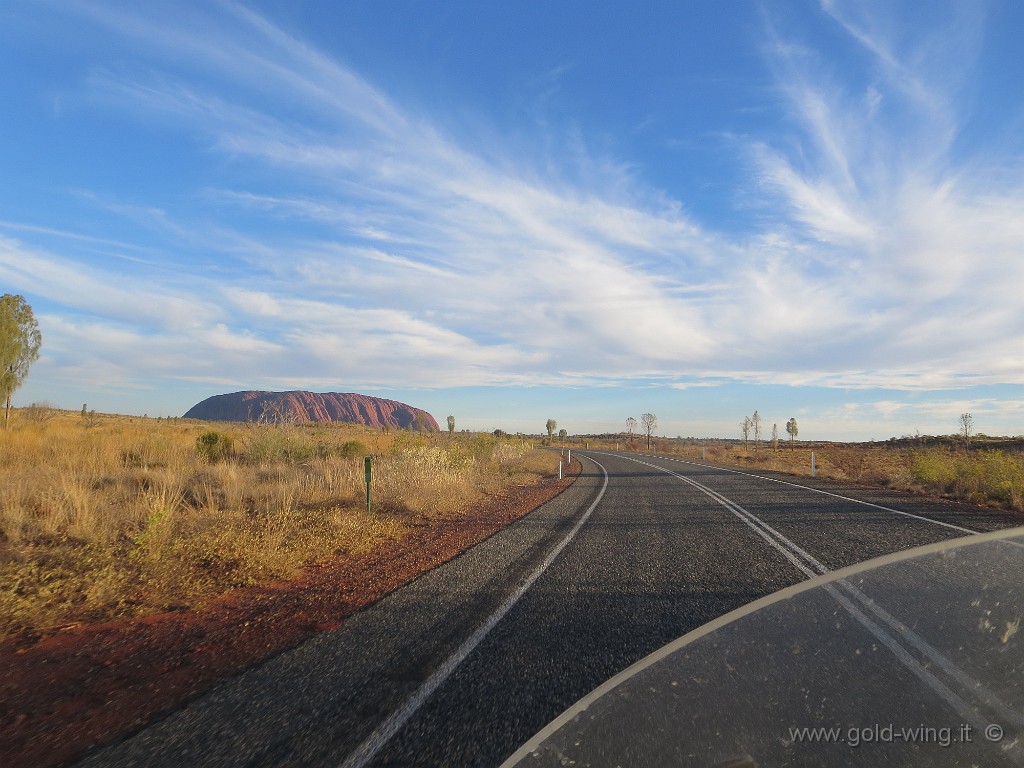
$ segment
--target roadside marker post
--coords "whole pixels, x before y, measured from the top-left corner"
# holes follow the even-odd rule
[[[812,449],[811,454],[811,477],[815,479],[816,473],[815,453]]]
[[[562,480],[563,472],[563,465],[561,460],[560,458],[559,467],[559,480]]]
[[[366,456],[364,460],[365,472],[366,494],[366,501],[367,513],[369,514],[371,510],[371,491],[372,469],[372,456]]]
[[[571,449],[568,449],[567,454],[568,454],[567,459],[567,465],[571,465]]]

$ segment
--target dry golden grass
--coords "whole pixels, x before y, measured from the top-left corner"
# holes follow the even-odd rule
[[[104,416],[87,419],[65,412],[43,418],[15,413],[8,430],[0,430],[0,637],[79,622],[102,620],[196,605],[231,588],[294,575],[303,565],[337,555],[364,552],[417,526],[465,513],[474,503],[509,486],[554,475],[559,457],[515,438],[500,439],[484,434],[431,435],[400,432],[384,433],[353,425],[285,426],[201,423]],[[374,454],[373,510],[365,510],[364,454]],[[225,437],[205,442],[225,447],[225,457],[196,442],[212,430]]]

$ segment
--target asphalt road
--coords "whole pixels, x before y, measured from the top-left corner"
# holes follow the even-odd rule
[[[558,714],[612,676],[676,638],[732,610],[818,573],[923,544],[1021,524],[1019,516],[804,478],[748,474],[666,458],[587,451],[581,478],[566,492],[522,520],[328,632],[232,680],[132,738],[92,753],[83,766],[167,765],[293,766],[498,765]]]

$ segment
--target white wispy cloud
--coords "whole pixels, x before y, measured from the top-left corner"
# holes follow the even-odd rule
[[[439,386],[551,382],[603,384],[654,376],[690,386],[695,378],[835,387],[942,388],[974,383],[1024,383],[1024,359],[1008,350],[1024,329],[1024,311],[1016,293],[1024,282],[1024,186],[988,171],[999,166],[955,153],[962,77],[947,78],[939,36],[967,59],[978,54],[980,23],[966,10],[961,26],[907,31],[896,41],[853,4],[822,2],[867,73],[854,84],[822,64],[828,53],[773,28],[765,42],[783,110],[793,118],[787,135],[744,137],[755,172],[746,194],[762,199],[766,227],[752,238],[712,229],[687,215],[685,203],[643,184],[627,163],[592,154],[579,136],[564,136],[567,164],[560,168],[443,129],[441,121],[405,108],[349,67],[242,6],[230,3],[170,10],[75,3],[84,16],[132,45],[145,67],[104,63],[84,77],[85,101],[144,122],[157,117],[202,142],[201,150],[233,167],[230,177],[214,175],[193,195],[207,207],[203,216],[168,206],[95,196],[93,202],[111,215],[147,219],[168,237],[164,252],[203,250],[219,272],[157,276],[142,263],[121,277],[85,260],[9,240],[0,240],[0,278],[65,308],[73,320],[50,313],[48,330],[70,371],[76,348],[95,347],[128,380],[156,374],[217,381],[216,367],[229,360],[239,384],[296,380]]]
[[[952,148],[968,103],[958,97],[962,74],[980,51],[978,8],[959,6],[956,24],[914,30],[894,24],[890,6],[864,12],[860,4],[822,2],[823,8],[846,33],[873,81],[864,95],[854,85],[837,82],[823,58],[825,54],[775,38],[770,48],[779,72],[779,90],[800,127],[801,151],[756,143],[754,156],[765,188],[789,209],[778,225],[798,245],[819,242],[786,262],[798,272],[785,278],[810,277],[822,303],[834,306],[824,327],[841,325],[860,338],[847,347],[858,369],[874,369],[867,378],[873,385],[905,382],[910,372],[922,387],[953,385],[955,375],[970,375],[977,381],[1022,381],[1024,365],[1009,365],[1003,352],[1022,326],[1021,308],[1005,291],[1024,279],[1020,218],[1024,187],[989,174],[990,165],[976,154],[963,160]],[[838,382],[865,378],[861,372],[838,369],[831,374]],[[901,35],[900,46],[882,32]],[[809,259],[806,267],[797,266],[800,257]],[[950,58],[948,50],[956,50],[962,58]]]

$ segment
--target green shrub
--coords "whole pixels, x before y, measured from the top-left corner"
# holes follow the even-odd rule
[[[196,439],[196,450],[200,457],[212,464],[226,459],[231,455],[233,448],[233,439],[227,435],[213,431],[208,431]]]
[[[469,438],[467,446],[472,456],[478,460],[486,462],[490,460],[498,441],[492,434],[484,433],[476,433]]]
[[[1018,509],[1024,506],[1024,463],[1019,456],[999,450],[958,454],[935,451],[921,451],[914,454],[911,471],[914,481],[926,490],[952,494],[958,498],[981,504],[994,502],[1001,506]]]
[[[932,452],[921,452],[914,455],[911,473],[914,480],[927,488],[933,489],[937,488],[947,492],[952,490],[954,483],[957,479],[957,469],[955,465],[953,456],[940,454]]]
[[[962,488],[966,495],[977,494],[1010,507],[1017,508],[1024,497],[1024,465],[1019,458],[999,450],[995,450],[973,456],[970,461],[965,461],[957,479],[958,488]]]

